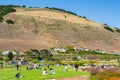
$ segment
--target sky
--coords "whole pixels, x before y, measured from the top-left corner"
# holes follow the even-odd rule
[[[0,5],[6,5],[10,4],[17,5],[21,5],[19,6],[26,5],[28,7],[32,6],[33,7],[38,7],[42,8],[47,7],[54,7],[67,10],[67,11],[71,11],[75,13],[76,13],[81,16],[85,16],[89,19],[103,24],[107,24],[112,27],[116,27],[120,28],[120,9],[119,11],[120,7],[120,0],[0,0]]]

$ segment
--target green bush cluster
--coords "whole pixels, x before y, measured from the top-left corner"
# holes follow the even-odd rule
[[[104,24],[104,28],[107,30],[112,31],[110,32],[114,32],[114,30],[110,27],[108,26],[110,25]]]
[[[5,21],[9,24],[13,24],[15,23],[11,20],[9,19]]]
[[[65,12],[78,16],[76,13],[69,11],[63,9],[52,7],[53,8],[45,7],[46,8],[50,9],[50,10],[54,9],[52,10],[58,10],[64,12]]]
[[[3,20],[3,16],[11,12],[15,12],[16,10],[12,7],[14,6],[8,5],[4,6],[6,5],[0,5],[0,22],[4,21]]]
[[[120,33],[120,29],[115,27],[115,31],[119,33]]]

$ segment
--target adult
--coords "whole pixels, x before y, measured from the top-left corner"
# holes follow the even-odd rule
[[[16,65],[17,69],[18,71],[21,66],[21,61],[18,61]]]

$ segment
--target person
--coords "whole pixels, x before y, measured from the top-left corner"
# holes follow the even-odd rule
[[[50,66],[49,67],[49,63],[47,66],[48,70]]]
[[[37,68],[37,64],[34,64],[33,66],[36,71]]]
[[[44,69],[42,74],[45,75],[47,75],[47,71],[48,70]]]
[[[74,66],[76,72],[77,70],[78,72],[78,64],[77,64]]]
[[[22,76],[19,71],[15,76],[17,78],[22,78]]]
[[[65,71],[68,71],[68,65],[65,65]]]
[[[18,61],[16,66],[17,68],[18,71],[21,66],[21,61]]]
[[[50,70],[50,74],[53,74],[51,75],[55,74],[55,72],[51,67]]]
[[[19,70],[19,65],[17,63],[16,68],[17,66],[17,70]]]

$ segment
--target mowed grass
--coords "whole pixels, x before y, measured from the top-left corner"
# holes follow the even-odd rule
[[[22,67],[21,70],[22,71],[17,71],[15,67],[11,68],[6,68],[0,69],[0,80],[45,80],[54,79],[66,77],[79,76],[90,76],[90,73],[88,72],[83,72],[79,70],[80,71],[74,71],[74,69],[72,67],[68,69],[68,72],[65,71],[63,66],[49,66],[54,69],[55,73],[56,74],[52,75],[48,74],[49,75],[43,76],[42,73],[43,69],[46,68],[48,73],[49,73],[49,68],[48,70],[46,66],[43,66],[45,67],[41,67],[43,68],[39,70],[26,70],[26,67]],[[18,79],[14,77],[16,76],[15,75],[17,72],[21,72],[22,76],[23,77]]]

